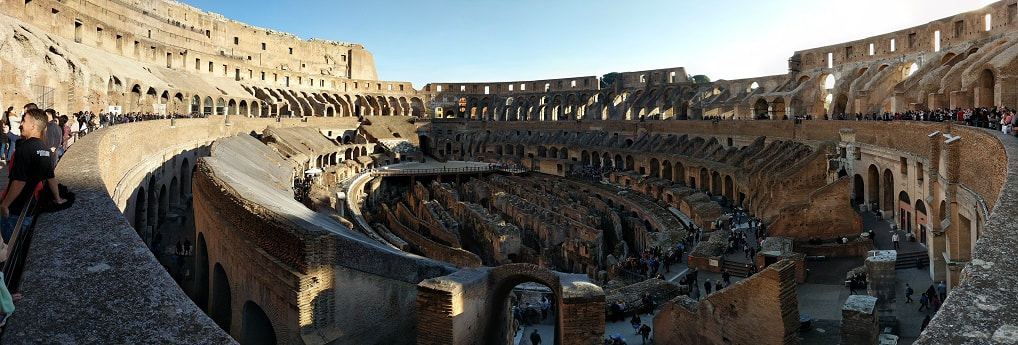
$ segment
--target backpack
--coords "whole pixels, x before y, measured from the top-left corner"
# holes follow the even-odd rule
[[[906,296],[911,296],[914,292],[912,288],[910,287],[906,287],[905,292]]]

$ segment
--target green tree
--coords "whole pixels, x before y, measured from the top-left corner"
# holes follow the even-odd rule
[[[709,83],[711,82],[710,78],[705,75],[693,75],[691,78],[694,84],[695,83]]]
[[[600,87],[602,88],[606,88],[614,84],[618,78],[621,74],[617,72],[609,72],[611,73],[604,74],[601,79],[600,82]]]

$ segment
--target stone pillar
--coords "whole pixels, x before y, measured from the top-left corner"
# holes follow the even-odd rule
[[[882,310],[886,307],[892,307],[895,300],[896,292],[896,284],[895,286],[897,252],[893,250],[873,250],[868,252],[868,256],[865,261],[868,283],[867,293],[871,296],[878,298],[878,309]]]
[[[878,318],[878,313],[876,309],[878,298],[872,296],[856,295],[850,295],[846,301],[842,310],[841,339],[841,345],[871,345],[876,344],[880,333]]]
[[[562,330],[561,339],[557,344],[570,345],[583,345],[599,343],[603,340],[605,329],[605,295],[602,289],[596,285],[590,283],[585,275],[579,274],[560,274],[562,289],[562,299],[560,303],[561,317],[558,317]],[[549,339],[544,342],[552,343]]]

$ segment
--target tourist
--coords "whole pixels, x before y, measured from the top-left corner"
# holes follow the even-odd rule
[[[923,309],[930,310],[930,304],[929,306],[930,300],[926,292],[922,293],[919,300],[920,306],[918,310],[919,311],[923,311]]]
[[[905,293],[906,301],[905,303],[911,303],[913,300],[911,296],[913,295],[914,291],[911,286],[907,283],[906,282],[904,293]]]
[[[634,314],[630,321],[631,325],[636,333],[633,334],[639,334],[639,329],[642,324],[642,321],[639,315],[639,312],[635,313]]]
[[[940,300],[942,301],[946,300],[947,294],[947,287],[944,281],[940,281],[936,286],[936,291],[938,295]]]
[[[727,270],[723,270],[722,274],[722,278],[725,284],[730,284],[731,275]]]
[[[46,108],[45,113],[47,117],[47,124],[44,133],[45,144],[50,148],[51,154],[50,158],[55,169],[59,157],[63,154],[63,150],[62,146],[63,142],[63,129],[60,125],[55,110]]]
[[[651,328],[648,325],[644,324],[639,328],[638,332],[642,337],[642,343],[645,344],[648,339],[651,332]]]
[[[66,201],[59,195],[56,181],[54,177],[51,154],[48,148],[42,140],[46,124],[46,116],[43,111],[36,109],[28,110],[21,124],[21,135],[25,139],[16,144],[15,155],[9,163],[9,182],[2,196],[2,203],[0,203],[0,217],[2,217],[2,228],[0,232],[5,243],[10,239],[14,232],[19,217],[11,217],[11,210],[21,211],[33,195],[35,191],[41,188],[44,181],[52,195],[56,204],[62,204]],[[22,229],[26,229],[31,225],[34,214],[25,215],[22,225]]]
[[[897,250],[900,248],[899,243],[899,236],[897,232],[895,230],[892,235],[893,249]]]
[[[530,340],[532,345],[540,345],[542,341],[541,337],[538,332],[538,329],[535,328],[533,332],[530,336]]]
[[[703,285],[704,285],[705,295],[707,295],[711,294],[712,286],[712,285],[709,279],[705,281]]]
[[[547,317],[551,305],[550,301],[547,297],[547,296],[542,295],[541,299],[539,300],[541,311],[541,320],[544,321]]]
[[[715,284],[714,289],[716,291],[720,291],[725,285],[722,284],[721,280],[715,280]]]

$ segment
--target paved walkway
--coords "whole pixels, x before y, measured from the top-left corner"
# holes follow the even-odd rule
[[[809,314],[815,322],[811,329],[800,333],[800,344],[824,344],[840,342],[840,330],[841,310],[850,293],[844,282],[847,272],[864,264],[864,257],[836,258],[821,261],[806,262],[809,273],[806,282],[797,287],[800,314]],[[900,269],[896,271],[897,291],[898,295],[894,303],[886,313],[895,316],[898,324],[899,344],[912,344],[918,336],[923,318],[927,315],[933,316],[932,312],[918,312],[918,296],[933,284],[928,271],[924,269]],[[893,250],[891,239],[892,231],[898,231],[901,240],[899,253],[927,250],[918,242],[909,242],[901,230],[892,230],[892,221],[877,218],[875,214],[867,211],[859,213],[863,218],[865,231],[871,229],[875,231],[875,248],[883,250]],[[906,282],[915,290],[912,303],[905,303],[904,291]]]

